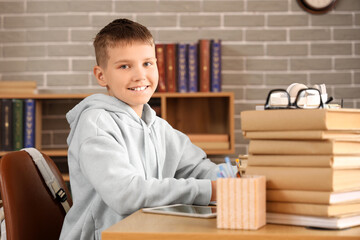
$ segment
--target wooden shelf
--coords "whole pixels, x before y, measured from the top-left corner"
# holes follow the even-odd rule
[[[214,155],[230,154],[234,153],[234,96],[232,92],[221,92],[217,93],[207,92],[199,92],[195,93],[155,93],[151,99],[160,99],[161,117],[168,121],[174,128],[186,134],[227,134],[229,137],[228,148],[224,149],[204,149],[207,154]],[[68,99],[82,99],[92,94],[4,94],[0,94],[0,99],[36,99],[36,134],[35,138],[36,148],[48,155],[54,157],[67,157],[67,149],[42,149],[42,103],[47,100]],[[0,152],[1,157],[7,152]]]

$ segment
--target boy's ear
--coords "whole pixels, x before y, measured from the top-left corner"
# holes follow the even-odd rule
[[[107,85],[107,83],[104,76],[104,73],[101,67],[99,66],[95,66],[93,70],[94,76],[95,76],[97,80],[99,85],[103,87],[106,87]]]

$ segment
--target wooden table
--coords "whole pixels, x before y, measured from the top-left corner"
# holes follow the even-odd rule
[[[117,239],[126,240],[200,240],[275,240],[283,239],[300,240],[315,240],[313,239],[329,240],[338,239],[336,240],[360,239],[360,227],[358,227],[342,230],[322,230],[308,229],[304,227],[288,226],[282,225],[268,224],[256,231],[246,230],[224,230],[216,228],[216,218],[205,219],[185,217],[145,213],[140,210],[102,232],[102,240],[113,240]]]

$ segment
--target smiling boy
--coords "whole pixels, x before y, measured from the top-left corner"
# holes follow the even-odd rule
[[[99,84],[108,89],[108,95],[96,94],[89,96],[68,112],[67,117],[71,129],[68,139],[68,161],[73,199],[73,205],[65,218],[60,239],[101,239],[101,232],[130,214],[142,208],[178,203],[204,205],[216,199],[214,182],[218,167],[208,159],[203,151],[191,143],[186,135],[174,129],[164,120],[158,117],[147,103],[155,91],[158,81],[158,73],[153,38],[146,27],[126,19],[118,19],[105,26],[97,35],[94,42],[97,64],[94,68],[94,74]]]

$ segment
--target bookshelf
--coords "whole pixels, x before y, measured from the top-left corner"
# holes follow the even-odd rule
[[[156,100],[160,103],[161,117],[168,121],[173,127],[187,134],[195,134],[205,137],[209,136],[211,142],[211,136],[218,135],[222,135],[227,137],[226,148],[222,147],[218,148],[213,145],[209,148],[203,147],[206,153],[210,155],[217,155],[234,153],[234,96],[232,92],[223,92],[215,93],[211,92],[181,93],[165,93],[155,93],[151,99]],[[35,99],[36,105],[35,122],[35,147],[51,157],[67,157],[67,149],[47,149],[42,148],[42,110],[43,102],[47,100],[76,99],[80,100],[91,94],[0,94],[0,99]],[[0,157],[7,153],[1,150]]]

